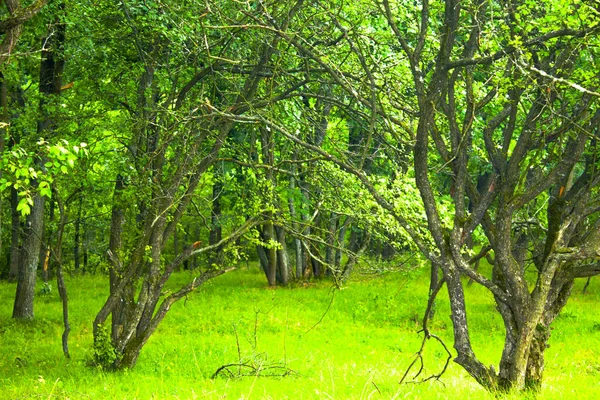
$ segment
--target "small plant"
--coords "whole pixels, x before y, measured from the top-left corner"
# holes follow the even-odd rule
[[[111,342],[110,334],[108,328],[103,325],[99,325],[97,333],[94,338],[93,353],[93,364],[105,369],[110,369],[114,364],[117,358],[116,352]]]
[[[52,291],[52,285],[47,282],[44,282],[43,286],[40,290],[40,295],[45,296],[50,295]]]

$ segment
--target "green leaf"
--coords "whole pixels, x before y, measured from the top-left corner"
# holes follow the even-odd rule
[[[20,213],[24,216],[29,215],[31,210],[29,205],[27,203],[27,199],[24,198],[20,200],[17,206],[17,211],[22,212]]]

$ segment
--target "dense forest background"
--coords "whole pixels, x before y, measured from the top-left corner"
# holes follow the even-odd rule
[[[258,263],[268,287],[323,280],[343,288],[357,266],[379,272],[398,267],[427,269],[421,321],[423,344],[438,342],[473,379],[488,390],[541,389],[546,350],[554,322],[569,299],[576,281],[600,274],[599,30],[600,5],[596,0],[558,1],[300,1],[33,1],[5,0],[0,16],[0,276],[15,286],[12,317],[18,320],[35,320],[36,281],[42,279],[44,291],[52,291],[54,279],[63,304],[63,354],[69,358],[69,289],[64,276],[95,275],[109,285],[89,322],[94,336],[92,363],[107,371],[133,369],[142,350],[174,304],[210,280],[237,267]],[[487,312],[500,318],[504,333],[501,353],[490,367],[475,354],[468,318],[470,284],[479,287],[495,306]],[[448,299],[452,336],[446,343],[429,328],[441,295]]]

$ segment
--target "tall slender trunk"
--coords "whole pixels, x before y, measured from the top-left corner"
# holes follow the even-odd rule
[[[327,232],[327,245],[325,251],[325,262],[326,274],[330,275],[335,267],[334,264],[335,254],[335,250],[334,248],[336,243],[338,224],[339,220],[339,216],[333,212],[331,212],[328,219],[329,220]]]
[[[43,232],[45,199],[37,193],[33,199],[33,205],[26,224],[22,267],[19,272],[13,312],[13,317],[20,319],[33,319],[34,315],[33,306],[37,268],[39,263]],[[39,90],[41,95],[40,104],[40,118],[38,122],[37,131],[41,136],[47,136],[52,134],[55,128],[55,121],[48,108],[49,98],[60,94],[64,64],[64,60],[61,52],[64,46],[66,25],[61,20],[60,16],[57,16],[48,35],[42,39],[42,54],[40,68],[40,77]],[[39,158],[36,162],[41,170],[45,162]],[[64,14],[64,3],[59,3],[59,12]],[[33,181],[32,186],[37,190],[37,182]]]
[[[9,279],[10,283],[16,281],[18,277],[20,266],[22,250],[20,246],[21,228],[21,222],[19,212],[17,211],[18,201],[18,194],[17,189],[11,188],[10,195],[11,225],[11,243],[10,252]]]
[[[269,286],[275,286],[277,283],[277,252],[276,248],[272,247],[266,248],[267,264],[266,275]],[[271,242],[276,240],[275,234],[275,230],[273,224],[271,220],[264,223],[263,230],[263,240],[267,243]]]
[[[341,277],[342,281],[348,279],[353,270],[354,266],[359,258],[364,252],[367,248],[369,244],[370,240],[370,236],[368,232],[362,232],[359,236],[359,231],[356,229],[352,229],[349,240],[348,248],[350,252],[348,259],[342,270]]]
[[[439,284],[439,270],[438,266],[431,262],[430,273],[430,277],[429,294],[430,298]],[[430,320],[434,320],[436,309],[437,309],[435,300],[431,303],[431,308],[428,316]]]
[[[81,224],[83,195],[81,192],[79,195],[78,209],[77,212],[77,217],[74,224],[74,244],[73,251],[74,263],[74,267],[75,271],[80,271],[80,259],[81,237],[80,230]],[[83,192],[83,188],[80,190]]]
[[[125,218],[125,214],[123,208],[123,199],[122,193],[125,188],[124,178],[120,175],[118,175],[115,183],[109,243],[109,257],[111,260],[112,266],[109,273],[110,289],[111,294],[116,292],[123,278],[125,270],[122,257],[123,239],[122,240]],[[127,312],[134,301],[134,289],[132,284],[125,287],[120,294],[112,313],[111,325],[112,342],[116,343],[125,323],[127,320]]]
[[[213,184],[212,193],[211,224],[211,229],[209,235],[209,245],[214,245],[220,242],[222,239],[221,212],[221,200],[223,188],[222,180],[216,175],[223,175],[215,171],[215,180]],[[217,264],[216,265],[221,264],[223,259],[222,254],[222,249],[217,248],[209,253],[209,265]]]
[[[70,358],[70,354],[68,344],[68,340],[71,329],[69,319],[69,302],[67,290],[63,275],[62,262],[62,245],[65,227],[67,223],[67,216],[64,204],[58,195],[58,193],[55,193],[56,202],[58,203],[59,211],[59,222],[56,236],[56,240],[53,251],[53,262],[55,265],[57,284],[58,291],[61,299],[63,315],[63,322],[64,330],[62,336],[62,345],[63,353],[66,358]]]
[[[338,232],[338,236],[337,239],[338,243],[338,247],[335,251],[335,256],[333,261],[335,270],[341,273],[341,269],[342,252],[345,246],[346,242],[346,236],[347,230],[350,225],[352,221],[352,217],[347,216]]]
[[[287,285],[289,280],[289,260],[287,252],[286,240],[285,235],[285,230],[280,227],[275,227],[275,229],[280,247],[277,251],[277,257],[279,277],[279,283],[283,285]]]
[[[0,154],[4,154],[5,148],[6,125],[3,124],[9,124],[8,103],[8,90],[6,81],[1,71],[0,74],[0,122],[2,123],[2,127],[0,127]],[[0,260],[3,260],[2,253],[4,248],[2,238],[3,238],[4,206],[4,198],[0,193]],[[4,275],[5,271],[0,268],[0,275]],[[2,171],[0,171],[0,178],[2,178]]]
[[[25,239],[23,243],[22,262],[19,269],[16,294],[13,309],[13,318],[22,319],[34,319],[34,307],[33,303],[35,290],[36,278],[36,273],[39,262],[40,250],[42,242],[41,240],[43,228],[43,223],[45,199],[38,194],[34,198],[30,213],[27,218],[25,230]]]
[[[300,239],[295,235],[293,241],[294,242],[295,260],[295,275],[296,279],[300,279],[303,275],[302,262],[302,243]],[[297,234],[300,231],[294,198],[292,196],[288,196],[288,206],[290,213],[290,217],[292,221],[292,228]],[[290,176],[289,181],[289,187],[292,192],[294,192],[296,185],[296,179],[294,176]],[[294,163],[291,171],[295,174],[297,169]],[[294,153],[293,160],[297,160],[297,153]]]

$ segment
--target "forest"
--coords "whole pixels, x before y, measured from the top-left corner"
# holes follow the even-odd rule
[[[600,2],[596,0],[313,0],[4,0],[0,12],[0,347],[0,398],[455,398],[594,397],[600,373],[600,233]]]

